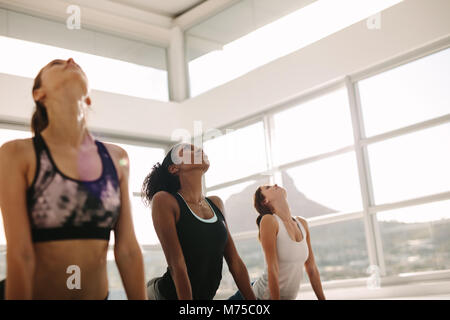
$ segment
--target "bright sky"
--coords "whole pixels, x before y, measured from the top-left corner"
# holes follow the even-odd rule
[[[168,94],[167,71],[156,69],[127,62],[76,51],[60,48],[48,45],[0,36],[0,73],[15,75],[34,79],[41,68],[54,59],[67,59],[71,57],[79,64],[88,77],[90,87],[93,89],[143,98],[165,101],[169,100]]]
[[[230,132],[214,139],[204,142],[204,150],[208,157],[211,164],[209,169],[205,175],[206,185],[208,187],[224,182],[248,176],[257,172],[265,171],[267,169],[264,130],[262,122],[258,122],[254,124],[237,130],[230,130]]]
[[[214,51],[189,62],[191,96],[195,96],[236,78],[256,68],[295,51],[326,37],[355,23],[367,18],[402,1],[398,0],[318,0],[305,7],[291,13],[244,36],[225,45],[221,51]]]
[[[450,113],[450,49],[446,49],[433,54],[363,80],[358,83],[362,106],[362,111],[364,118],[366,135],[371,136],[430,119],[445,115]]]
[[[332,151],[346,146],[353,145],[354,141],[347,91],[343,88],[323,95],[317,98],[310,100],[281,112],[274,115],[275,135],[275,162],[279,164],[306,158],[322,153]]]

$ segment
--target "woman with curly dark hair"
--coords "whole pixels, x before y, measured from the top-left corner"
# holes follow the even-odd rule
[[[209,161],[203,150],[189,144],[178,144],[169,151],[162,163],[157,163],[144,181],[142,193],[148,205],[151,201],[154,227],[165,255],[168,265],[166,273],[162,276],[150,280],[147,285],[147,291],[149,299],[156,300],[168,300],[185,299],[208,300],[213,299],[221,281],[223,258],[225,258],[231,273],[238,287],[245,299],[255,299],[250,283],[247,269],[239,256],[229,232],[223,213],[224,206],[220,198],[216,196],[204,197],[202,191],[202,177],[209,167]]]

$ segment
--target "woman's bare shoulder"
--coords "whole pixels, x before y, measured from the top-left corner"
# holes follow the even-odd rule
[[[3,144],[0,148],[0,156],[4,159],[12,160],[16,161],[25,160],[29,159],[30,156],[33,156],[34,150],[32,138],[27,138],[25,139],[18,139],[9,141]]]
[[[118,161],[124,158],[127,159],[128,159],[128,155],[125,149],[117,145],[112,143],[102,142],[105,146],[110,154],[114,159]]]
[[[309,232],[309,229],[307,219],[302,216],[296,216],[295,218],[301,223],[307,232]]]

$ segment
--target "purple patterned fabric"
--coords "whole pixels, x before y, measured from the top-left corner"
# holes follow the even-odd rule
[[[72,239],[92,239],[92,238],[109,240],[110,231],[114,228],[120,212],[120,188],[117,173],[113,162],[105,146],[99,141],[95,140],[102,163],[102,174],[98,179],[91,181],[82,181],[71,178],[65,175],[58,169],[42,136],[38,135],[33,138],[37,159],[36,176],[27,193],[28,212],[31,223],[33,242]]]

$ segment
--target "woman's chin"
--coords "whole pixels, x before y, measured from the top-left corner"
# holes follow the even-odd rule
[[[203,171],[203,172],[207,172],[209,168],[210,165],[209,162],[204,162],[204,164],[203,162],[201,166]]]

